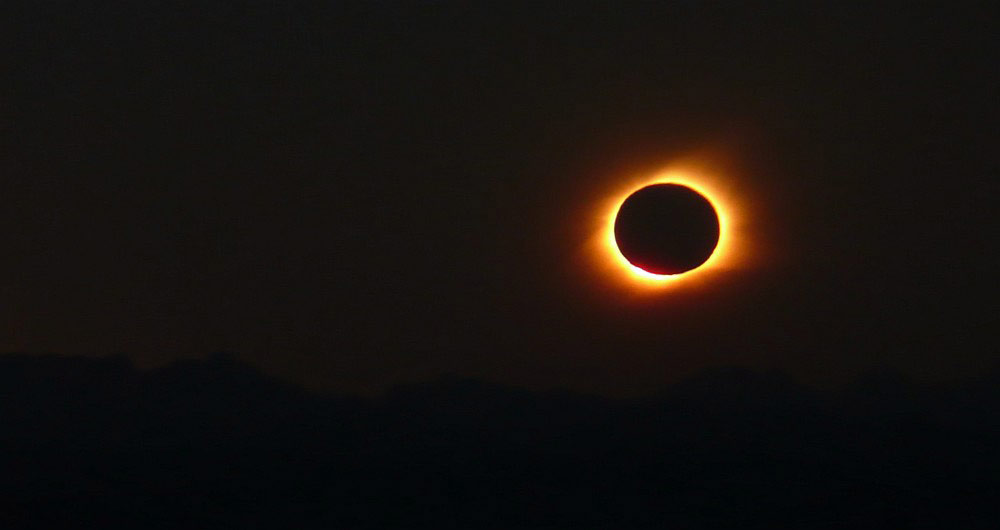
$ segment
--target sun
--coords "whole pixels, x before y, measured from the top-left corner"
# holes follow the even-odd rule
[[[619,284],[638,289],[658,290],[703,282],[722,271],[741,267],[747,259],[747,249],[740,240],[744,209],[733,190],[733,186],[724,179],[706,171],[695,168],[672,167],[650,175],[634,177],[618,183],[600,204],[595,214],[597,225],[590,246],[596,262],[603,275]],[[654,274],[634,265],[620,252],[614,233],[615,220],[624,201],[637,190],[656,184],[677,184],[690,188],[708,200],[715,210],[719,224],[719,235],[716,247],[707,260],[696,268],[676,274]]]

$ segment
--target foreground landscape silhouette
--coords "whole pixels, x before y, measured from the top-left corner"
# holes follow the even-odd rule
[[[153,371],[138,371],[125,359],[0,355],[0,527],[176,528],[213,527],[352,528],[779,528],[994,528],[1000,487],[1000,377],[992,376],[945,388],[921,387],[890,374],[872,374],[839,391],[824,393],[797,384],[779,374],[733,369],[711,370],[644,399],[617,400],[559,392],[535,392],[470,380],[449,380],[398,387],[375,399],[316,395],[266,377],[249,366],[224,356],[178,362]]]

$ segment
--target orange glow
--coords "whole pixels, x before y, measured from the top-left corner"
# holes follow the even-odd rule
[[[633,178],[619,184],[600,205],[596,214],[597,227],[590,246],[599,268],[609,277],[631,288],[659,290],[684,284],[691,285],[699,283],[722,271],[738,268],[747,262],[747,249],[741,236],[744,210],[729,186],[724,180],[693,168],[672,167],[649,176]],[[719,238],[716,248],[707,261],[695,269],[672,275],[661,275],[648,272],[630,263],[619,251],[614,235],[614,223],[619,209],[627,197],[643,187],[662,183],[669,183],[687,186],[705,197],[714,207],[720,223]]]

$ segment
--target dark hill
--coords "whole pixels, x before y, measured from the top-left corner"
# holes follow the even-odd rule
[[[1000,485],[1000,444],[995,377],[950,388],[923,388],[891,374],[873,374],[837,393],[824,393],[798,385],[780,374],[728,369],[700,374],[651,398],[623,401],[559,392],[539,393],[471,380],[452,380],[399,387],[376,399],[314,395],[267,377],[244,364],[223,356],[179,362],[154,371],[140,372],[124,360],[25,355],[0,356],[0,526],[7,528],[109,527],[456,528],[842,528],[993,528]]]

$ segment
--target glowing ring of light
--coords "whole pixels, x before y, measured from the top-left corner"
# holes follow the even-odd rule
[[[740,211],[737,204],[720,180],[707,176],[685,171],[668,171],[648,178],[633,180],[618,190],[604,206],[601,227],[597,239],[603,265],[618,271],[617,276],[623,277],[629,283],[640,287],[660,288],[694,280],[704,280],[714,272],[736,267],[742,254],[737,247],[734,235]],[[704,263],[693,269],[676,274],[657,274],[646,271],[630,263],[619,250],[614,234],[614,224],[620,207],[629,196],[640,189],[654,184],[678,184],[690,188],[707,199],[715,210],[719,221],[719,238],[714,251]]]

